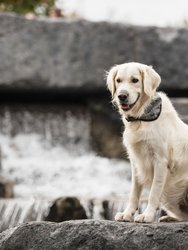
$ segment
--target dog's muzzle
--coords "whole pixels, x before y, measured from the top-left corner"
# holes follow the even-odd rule
[[[135,102],[131,104],[129,104],[128,99],[129,96],[128,93],[125,93],[123,94],[118,95],[119,102],[122,110],[127,111],[128,111],[135,105],[138,100],[140,96],[139,94]]]

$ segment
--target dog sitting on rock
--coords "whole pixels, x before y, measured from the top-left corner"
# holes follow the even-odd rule
[[[179,221],[188,220],[188,127],[179,117],[168,97],[164,93],[156,91],[161,81],[159,74],[150,66],[138,63],[132,62],[114,66],[109,72],[107,76],[107,84],[112,96],[112,100],[117,106],[125,127],[123,135],[123,143],[127,149],[131,164],[132,174],[132,187],[128,204],[124,212],[118,212],[114,219],[118,221],[130,221],[150,223],[154,221],[156,211],[160,206],[164,208],[168,215],[160,217],[160,221]],[[135,216],[135,213],[138,208],[141,194],[144,187],[149,189],[148,203],[144,212]]]

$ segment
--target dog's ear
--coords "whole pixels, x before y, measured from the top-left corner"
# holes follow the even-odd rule
[[[143,84],[144,92],[150,97],[151,97],[155,94],[156,90],[158,87],[161,81],[161,79],[159,75],[152,67],[153,66],[148,66],[144,69],[143,70]]]
[[[118,68],[118,66],[114,66],[114,68],[113,66],[107,74],[106,80],[107,86],[112,95],[112,98],[114,98],[114,96],[116,89],[115,82],[115,78],[117,74]]]

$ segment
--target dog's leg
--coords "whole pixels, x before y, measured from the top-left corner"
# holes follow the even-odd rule
[[[172,209],[169,212],[174,214],[169,214],[172,219],[176,218],[176,221],[188,221],[188,193],[187,182],[184,187],[185,189],[185,191],[179,195],[179,198],[177,198],[177,203],[170,207]],[[160,218],[160,221],[165,221],[167,222],[171,220],[171,218],[162,218],[164,217]],[[176,190],[177,192],[177,189]]]
[[[134,220],[134,215],[138,207],[140,195],[141,195],[142,187],[141,183],[140,185],[139,183],[136,176],[135,169],[134,165],[132,163],[132,184],[131,191],[127,207],[124,212],[118,212],[115,216],[115,220],[118,221],[125,221],[129,222]]]
[[[155,162],[154,169],[154,175],[152,184],[149,196],[148,203],[147,207],[143,213],[136,216],[135,221],[136,222],[143,223],[141,222],[148,223],[153,222],[155,217],[156,211],[159,206],[160,202],[160,200],[163,190],[166,180],[167,174],[167,170],[168,172],[165,159],[163,162],[162,157],[160,158],[162,159],[158,158],[162,161]]]
[[[165,213],[161,214],[160,219],[159,217],[159,222],[174,222],[187,221],[188,219],[188,192],[187,187],[183,194],[182,193],[182,189],[180,186],[179,190],[177,184],[174,184],[174,191],[172,186],[170,189],[169,188],[170,192],[169,194],[166,190],[165,195],[161,201],[162,206],[163,205]]]

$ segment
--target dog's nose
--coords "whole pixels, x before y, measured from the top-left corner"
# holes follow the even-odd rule
[[[128,94],[122,94],[118,95],[119,100],[122,102],[123,102],[127,101],[128,97]]]

